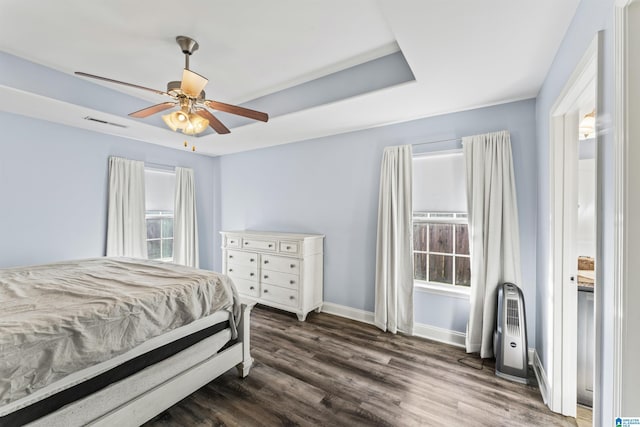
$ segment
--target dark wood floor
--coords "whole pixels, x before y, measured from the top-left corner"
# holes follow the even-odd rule
[[[576,426],[575,420],[551,413],[543,403],[537,387],[517,384],[496,378],[492,364],[468,355],[462,349],[418,338],[383,333],[373,326],[322,313],[311,313],[305,322],[299,322],[294,315],[258,306],[252,313],[252,353],[255,363],[248,377],[240,380],[233,369],[150,421],[148,426],[320,426],[433,426]]]

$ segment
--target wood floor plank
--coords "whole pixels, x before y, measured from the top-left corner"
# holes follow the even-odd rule
[[[466,354],[463,349],[419,338],[385,333],[373,326],[322,313],[311,313],[305,322],[299,322],[292,314],[259,306],[253,310],[251,322],[252,352],[255,362],[248,377],[239,379],[234,370],[226,373],[150,421],[147,426],[426,426],[459,425],[490,426],[500,425],[519,426],[576,426],[576,420],[550,412],[542,401],[537,386],[517,384],[496,377],[493,363]]]

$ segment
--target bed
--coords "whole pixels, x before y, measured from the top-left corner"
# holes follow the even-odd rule
[[[251,306],[240,304],[234,285],[228,277],[220,274],[162,262],[122,258],[97,258],[91,259],[0,270],[0,425],[139,425],[233,367],[237,368],[241,377],[247,376],[252,363],[249,348],[249,319]]]

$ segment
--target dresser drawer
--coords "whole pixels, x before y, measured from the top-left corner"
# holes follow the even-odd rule
[[[257,265],[258,259],[258,254],[256,253],[228,250],[226,254],[227,262],[230,263],[246,265],[253,265],[253,266]]]
[[[259,288],[258,284],[254,281],[245,280],[243,279],[230,276],[237,289],[239,294],[257,298],[260,296]]]
[[[261,279],[261,283],[265,283],[285,287],[295,289],[299,289],[299,276],[296,274],[292,274],[284,273],[273,271],[265,270],[263,267]]]
[[[291,242],[281,241],[279,244],[279,251],[285,253],[297,254],[299,251],[299,243],[297,242]]]
[[[237,237],[226,237],[224,246],[227,248],[239,248],[241,247],[240,243],[241,239]]]
[[[238,278],[248,280],[257,281],[258,277],[257,272],[257,265],[252,266],[239,264],[235,264],[229,263],[227,266],[227,275],[233,278]]]
[[[284,305],[295,307],[299,306],[298,305],[298,292],[299,291],[270,285],[268,284],[263,284],[262,289],[261,298],[270,301]]]
[[[291,258],[269,255],[262,255],[262,268],[270,270],[294,274],[299,274],[300,270],[300,259]]]
[[[242,243],[243,249],[252,249],[270,251],[276,251],[276,241],[270,240],[262,240],[256,239],[244,238]]]

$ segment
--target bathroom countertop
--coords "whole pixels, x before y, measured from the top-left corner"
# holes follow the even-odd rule
[[[593,292],[595,283],[595,270],[578,270],[578,290],[590,292]]]

